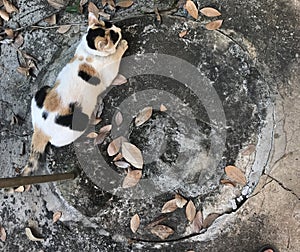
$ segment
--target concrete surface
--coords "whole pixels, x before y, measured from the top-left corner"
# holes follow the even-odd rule
[[[255,177],[254,185],[258,182],[254,192],[247,192],[248,199],[242,202],[237,208],[223,209],[222,216],[215,221],[212,226],[200,234],[189,237],[183,235],[187,224],[183,209],[170,216],[164,223],[175,229],[175,234],[163,242],[142,229],[134,236],[129,228],[130,217],[137,212],[142,216],[142,227],[160,215],[160,206],[174,195],[168,186],[164,194],[147,198],[133,199],[132,191],[122,194],[107,192],[92,183],[84,173],[74,181],[33,186],[30,192],[10,195],[1,191],[0,214],[0,224],[7,232],[6,242],[0,241],[0,250],[5,251],[82,251],[221,251],[256,251],[261,244],[272,243],[281,251],[298,251],[300,246],[300,213],[299,127],[300,123],[299,112],[300,98],[299,81],[299,19],[300,1],[231,1],[198,1],[198,7],[212,6],[221,11],[225,20],[221,30],[208,33],[202,27],[208,20],[202,17],[195,23],[186,20],[186,13],[183,9],[173,10],[177,1],[136,1],[132,8],[117,11],[114,18],[128,27],[132,17],[153,11],[155,5],[161,10],[171,9],[176,18],[162,17],[162,26],[144,30],[147,36],[139,38],[140,44],[130,44],[139,33],[130,36],[137,28],[125,31],[132,51],[143,49],[147,52],[163,51],[188,60],[195,51],[202,52],[200,62],[193,62],[216,87],[224,82],[229,87],[245,79],[252,80],[254,92],[242,99],[240,104],[246,107],[252,104],[265,104],[267,110],[274,105],[275,110],[270,114],[258,113],[260,121],[253,117],[251,123],[238,127],[246,119],[238,115],[248,110],[241,108],[241,113],[230,113],[237,109],[225,103],[226,116],[233,119],[234,130],[227,132],[229,141],[220,168],[228,164],[242,164],[237,155],[249,143],[256,144],[267,120],[272,121],[270,144],[272,151],[256,149],[255,157],[265,156],[268,162],[255,170],[251,161],[249,177]],[[85,28],[85,16],[59,11],[59,23],[76,23],[67,34],[59,35],[52,29],[32,29],[30,25],[45,25],[44,18],[57,11],[47,5],[47,1],[32,1],[32,7],[25,1],[18,1],[19,12],[8,22],[4,22],[4,28],[28,27],[21,31],[25,41],[20,49],[36,57],[38,69],[34,72],[37,77],[24,77],[15,71],[23,59],[12,45],[1,44],[1,58],[0,62],[1,84],[0,104],[1,108],[1,166],[1,177],[15,176],[26,161],[30,144],[31,126],[29,105],[31,97],[40,86],[51,80],[69,58]],[[46,167],[38,173],[66,171],[83,164],[77,161],[76,145],[53,150],[48,156]],[[131,78],[128,84],[117,91],[113,89],[108,93],[102,123],[109,123],[118,104],[118,96],[140,90],[134,89],[139,81],[159,86],[162,80]],[[197,206],[206,214],[214,208],[205,203],[209,197],[204,197],[199,190],[193,191],[183,187],[179,191],[187,197],[192,197]],[[167,27],[172,27],[174,36],[173,40],[178,39],[179,50],[172,50],[160,40],[161,36],[151,36],[158,31],[166,32]],[[33,242],[26,239],[25,230],[28,226],[34,228],[45,238],[45,242]],[[235,66],[229,59],[230,55],[244,61],[259,73],[254,78],[237,62]],[[188,27],[191,31],[186,40],[189,44],[174,37],[182,27]],[[59,222],[52,224],[52,214],[59,210],[64,214]],[[220,186],[208,184],[206,193],[221,191]],[[232,88],[221,100],[227,97],[235,97],[240,88]],[[228,194],[216,194],[212,202],[222,202]],[[159,166],[153,172],[150,168],[147,173],[149,177],[159,174]],[[140,27],[151,21],[147,18],[140,18]],[[158,115],[159,121],[165,120],[166,125],[171,125],[169,119]],[[13,116],[19,117],[18,123],[10,123]],[[146,128],[159,123],[153,119]],[[236,197],[241,195],[242,188],[238,188]],[[218,181],[221,174],[209,181]],[[231,45],[227,51],[224,41]],[[148,143],[148,152],[154,151]],[[155,186],[166,185],[163,181]],[[225,56],[222,61],[218,53]],[[269,103],[260,102],[267,98]],[[135,138],[137,145],[141,138]],[[203,110],[200,104],[196,109]],[[199,33],[193,37],[194,31]],[[105,146],[99,150],[104,152]]]

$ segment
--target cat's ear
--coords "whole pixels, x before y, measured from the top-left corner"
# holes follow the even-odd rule
[[[91,26],[96,24],[100,24],[100,23],[97,17],[96,17],[94,13],[90,12],[89,11],[88,20],[88,25]]]
[[[97,49],[98,47],[101,51],[102,50],[106,47],[104,46],[107,46],[108,42],[108,40],[104,39],[106,40],[103,40],[97,41]]]

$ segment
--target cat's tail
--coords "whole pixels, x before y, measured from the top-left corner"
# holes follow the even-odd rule
[[[27,164],[24,168],[21,175],[24,176],[29,176],[31,173],[39,168],[39,165],[45,152],[46,147],[50,139],[49,137],[45,135],[42,131],[36,128],[35,129],[32,138],[31,147],[31,151]]]

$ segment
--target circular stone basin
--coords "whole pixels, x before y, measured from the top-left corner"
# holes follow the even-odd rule
[[[106,124],[112,124],[112,132],[101,145],[95,147],[92,140],[86,138],[87,133],[95,130],[92,126],[74,145],[75,152],[70,147],[55,149],[55,171],[62,171],[79,165],[83,171],[82,175],[74,181],[57,184],[58,188],[65,199],[85,216],[92,217],[93,222],[112,232],[130,236],[129,223],[132,215],[138,213],[142,220],[142,227],[150,223],[161,215],[160,211],[165,202],[173,198],[176,192],[188,199],[192,199],[197,209],[203,212],[204,217],[211,213],[225,214],[236,210],[253,190],[268,160],[268,154],[270,150],[272,122],[270,118],[272,111],[267,84],[246,51],[227,36],[220,32],[206,30],[198,23],[175,17],[164,17],[161,25],[157,27],[153,16],[143,16],[120,21],[117,25],[123,28],[123,36],[128,42],[129,48],[122,61],[120,72],[129,79],[127,84],[111,87],[103,96],[104,108],[101,115],[102,121],[96,126],[96,131]],[[140,149],[144,159],[142,178],[136,186],[128,189],[122,188],[122,182],[126,174],[125,170],[114,165],[113,160],[107,153],[109,142],[122,135]],[[175,232],[171,238],[175,239],[190,234],[186,226],[186,219],[183,208],[168,214],[162,223],[171,227]],[[236,165],[247,178],[247,184],[226,183],[224,168],[228,165]],[[134,121],[139,111],[148,106],[153,108],[152,117],[140,126],[136,126]],[[146,229],[141,229],[136,237],[151,240],[157,239]],[[117,126],[115,118],[120,111],[124,120]],[[186,37],[180,38],[179,33],[188,28]],[[160,110],[161,103],[167,108],[164,112]]]

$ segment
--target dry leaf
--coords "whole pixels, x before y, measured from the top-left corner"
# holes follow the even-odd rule
[[[178,194],[175,195],[176,204],[178,208],[182,208],[186,205],[187,201],[187,200],[180,195]]]
[[[118,154],[113,160],[114,162],[117,161],[121,160],[123,157],[122,153],[118,153]]]
[[[205,8],[200,9],[200,12],[204,15],[208,17],[216,17],[221,15],[221,13],[217,10],[213,8],[209,7],[205,7]]]
[[[155,226],[156,226],[163,221],[167,219],[167,217],[163,216],[161,216],[157,218],[153,221],[146,225],[145,229],[149,229]]]
[[[4,30],[8,38],[14,38],[14,33],[12,29],[8,28],[7,28]]]
[[[23,67],[18,67],[17,69],[17,73],[18,72],[26,76],[29,76],[29,68]]]
[[[160,111],[163,112],[167,111],[167,109],[162,103],[160,106]]]
[[[205,26],[207,30],[214,30],[218,29],[222,26],[223,20],[215,20],[217,21],[213,21],[207,24],[205,25],[207,26]]]
[[[71,25],[62,25],[57,31],[58,33],[63,34],[69,31],[71,27]]]
[[[131,6],[134,2],[131,0],[123,0],[119,1],[116,5],[116,6],[124,8],[127,8]]]
[[[88,7],[88,11],[92,13],[97,17],[98,17],[99,13],[99,9],[98,8],[93,2],[89,2]]]
[[[120,111],[118,112],[117,113],[115,117],[115,121],[117,126],[120,126],[121,125],[123,121],[123,117],[121,112]]]
[[[95,125],[99,124],[102,120],[101,118],[96,118],[92,119],[90,123],[93,125]]]
[[[182,38],[185,36],[186,36],[186,35],[188,31],[186,30],[184,30],[179,33],[179,37]]]
[[[109,132],[101,132],[101,134],[100,132],[94,140],[94,145],[98,145],[103,143],[105,139],[109,134]]]
[[[153,109],[151,108],[153,107],[146,107],[140,111],[137,116],[135,120],[135,125],[138,126],[142,125],[144,123],[148,120],[149,120],[152,114]]]
[[[5,242],[7,236],[6,233],[5,229],[1,226],[0,227],[0,240],[4,242]]]
[[[25,187],[24,186],[20,186],[15,189],[13,190],[16,192],[24,192],[25,191]]]
[[[24,41],[24,37],[20,34],[18,34],[17,37],[16,37],[14,42],[15,46],[20,47],[23,45]]]
[[[123,142],[122,145],[122,154],[125,160],[131,164],[133,166],[137,168],[142,169],[143,165],[143,159],[141,151],[134,145],[128,142]]]
[[[34,241],[41,241],[41,242],[45,240],[42,238],[38,238],[33,235],[32,232],[31,228],[25,228],[25,232],[29,240]]]
[[[126,169],[130,167],[130,164],[124,161],[115,161],[114,163],[117,167],[121,168]]]
[[[124,188],[128,188],[133,187],[138,184],[142,176],[142,171],[140,170],[133,170],[129,168],[128,172],[126,176],[123,181],[122,187]]]
[[[87,136],[87,138],[89,138],[93,139],[97,137],[99,135],[95,132],[90,132]]]
[[[158,225],[154,227],[150,230],[152,234],[153,234],[157,236],[161,239],[164,240],[168,238],[168,237],[174,233],[174,230],[167,226],[163,225]]]
[[[3,20],[8,21],[10,18],[8,13],[4,10],[0,10],[0,16]]]
[[[186,208],[186,215],[187,219],[191,222],[194,220],[196,213],[196,209],[194,203],[190,200],[187,205]]]
[[[202,228],[203,224],[203,216],[201,211],[198,211],[191,225],[192,228],[192,232],[195,233],[199,233]]]
[[[121,74],[118,74],[113,81],[111,85],[119,86],[120,85],[127,83],[127,81],[126,77]]]
[[[187,0],[185,6],[185,8],[190,15],[194,18],[197,19],[198,17],[198,10],[195,4],[192,0]]]
[[[138,229],[140,225],[140,218],[138,214],[136,214],[131,218],[130,225],[131,230],[133,233],[137,233],[136,232]]]
[[[112,128],[112,125],[110,124],[108,125],[106,125],[101,128],[100,127],[99,133],[106,132],[110,132]]]
[[[220,183],[226,185],[226,186],[230,186],[235,187],[236,185],[236,183],[230,180],[226,179],[222,179],[221,178]]]
[[[205,228],[205,229],[212,225],[212,223],[221,215],[216,213],[212,213],[210,214],[204,219],[203,224],[203,228]]]
[[[50,5],[54,8],[56,9],[60,9],[64,7],[65,0],[47,0]]]
[[[242,151],[242,155],[245,156],[251,155],[256,149],[256,146],[252,144],[248,145],[248,147]]]
[[[172,200],[167,201],[164,205],[161,211],[163,213],[169,213],[175,211],[178,207],[176,203],[176,199],[172,199]]]
[[[247,181],[245,176],[243,172],[238,168],[234,166],[226,166],[225,168],[225,172],[228,177],[229,178],[234,181],[238,183],[239,184],[244,185],[242,186],[246,185]]]
[[[154,10],[156,17],[156,21],[158,25],[160,25],[162,20],[158,9],[159,8],[155,7]]]
[[[115,139],[108,145],[107,151],[109,156],[113,156],[117,154],[119,151],[121,147],[122,143],[124,139],[124,137],[119,137]]]
[[[43,20],[46,22],[51,25],[55,25],[56,23],[56,14],[54,14],[49,17]]]
[[[9,13],[18,12],[18,10],[12,3],[7,0],[3,0],[3,3],[5,8],[8,14]]]
[[[53,223],[57,222],[61,217],[62,216],[62,212],[60,211],[58,211],[54,213],[53,216]]]

